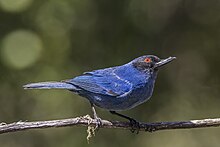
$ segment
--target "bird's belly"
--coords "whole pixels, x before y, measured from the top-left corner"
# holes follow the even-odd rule
[[[151,97],[152,93],[152,91],[148,91],[148,87],[146,91],[146,89],[141,90],[137,90],[137,92],[134,92],[125,96],[121,97],[117,97],[102,95],[92,95],[94,96],[90,97],[90,101],[96,105],[97,106],[108,110],[112,110],[116,111],[127,110],[136,107],[136,106],[141,104],[145,102]]]

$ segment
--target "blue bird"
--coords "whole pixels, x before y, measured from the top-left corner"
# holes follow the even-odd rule
[[[132,128],[132,130],[139,127],[139,123],[134,119],[116,112],[117,111],[127,110],[135,107],[147,101],[152,95],[154,87],[155,80],[157,76],[158,70],[160,67],[176,59],[176,57],[170,57],[165,59],[161,59],[153,55],[144,55],[133,60],[126,64],[119,66],[102,69],[96,70],[90,72],[86,72],[81,75],[74,78],[68,80],[64,80],[60,82],[46,82],[34,83],[23,85],[24,89],[66,89],[86,98],[91,104],[94,117],[97,121],[97,125],[101,125],[101,119],[98,117],[94,107],[94,105],[107,110],[114,114],[129,120]]]

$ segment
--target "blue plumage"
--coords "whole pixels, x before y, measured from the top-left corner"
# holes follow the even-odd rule
[[[156,74],[153,75],[147,74],[133,67],[132,63],[130,63],[125,65],[91,72],[88,72],[81,76],[79,76],[70,80],[64,82],[70,83],[82,90],[78,92],[81,95],[89,99],[93,103],[98,106],[105,109],[112,110],[124,110],[132,108],[137,105],[147,100],[151,96],[153,89],[154,81]]]
[[[146,101],[150,98],[152,94],[155,81],[158,71],[159,67],[166,64],[175,59],[175,57],[171,57],[162,60],[155,56],[151,55],[146,55],[135,59],[128,63],[121,66],[119,66],[87,72],[82,75],[69,80],[67,80],[60,82],[47,82],[35,83],[24,85],[24,89],[49,89],[53,88],[62,89],[66,89],[74,92],[88,99],[91,104],[108,110],[115,113],[116,110],[125,110],[130,109]]]
[[[54,82],[50,81],[52,82],[45,82],[33,83],[22,86],[25,88],[23,89],[64,89],[71,90],[75,90],[77,89],[74,85],[63,82]]]

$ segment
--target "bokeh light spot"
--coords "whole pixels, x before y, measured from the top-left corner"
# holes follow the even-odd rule
[[[40,53],[42,49],[42,42],[40,38],[34,33],[29,31],[23,30],[17,30],[19,31],[15,31],[9,34],[3,39],[2,46],[1,54],[3,60],[5,64],[9,66],[18,69],[22,69],[30,66],[40,57]]]
[[[0,0],[0,6],[4,11],[11,12],[19,12],[27,9],[33,1],[34,0]]]

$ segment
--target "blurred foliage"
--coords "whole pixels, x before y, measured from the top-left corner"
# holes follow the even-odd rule
[[[85,99],[66,91],[59,90],[23,91],[22,85],[31,82],[68,79],[90,70],[123,64],[139,56],[146,54],[154,54],[160,57],[177,56],[178,60],[167,66],[160,71],[155,87],[154,93],[151,100],[129,111],[122,112],[142,121],[172,121],[219,117],[220,91],[220,60],[219,56],[220,42],[220,0],[193,0],[170,0],[166,1],[160,0],[113,0],[109,1],[93,0],[16,0],[0,0],[0,99],[0,122],[4,122],[44,120],[56,119],[73,117],[87,114],[91,114],[90,106]],[[219,146],[220,128],[205,128],[207,129],[177,130],[149,133],[132,134],[128,131],[101,129],[92,140],[89,146],[93,147],[104,146],[159,146],[168,147],[172,146],[179,147],[191,146],[196,147]],[[87,146],[85,128],[70,127],[66,128],[37,130],[5,134],[0,136],[1,147],[33,147],[37,146],[48,147],[58,147]],[[103,118],[112,120],[120,118],[112,116],[106,111],[98,109],[99,115]]]

